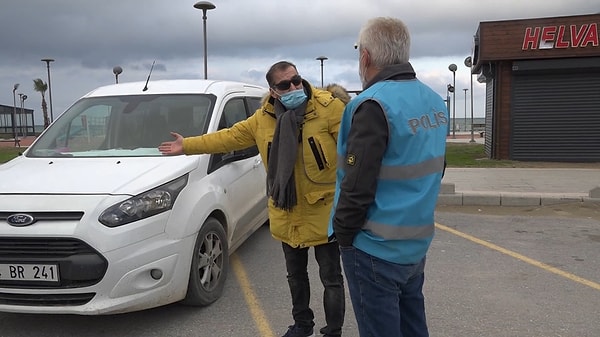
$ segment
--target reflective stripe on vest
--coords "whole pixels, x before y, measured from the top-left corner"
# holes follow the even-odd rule
[[[367,221],[363,228],[370,231],[377,236],[387,240],[423,239],[430,238],[434,233],[435,228],[433,224],[413,226],[404,225],[402,226],[392,226],[371,221]]]

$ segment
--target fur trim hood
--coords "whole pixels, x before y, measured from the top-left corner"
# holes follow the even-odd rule
[[[334,83],[330,84],[328,84],[324,89],[332,93],[333,97],[340,99],[344,104],[348,104],[348,103],[351,99],[351,98],[346,89],[342,86],[338,84]]]

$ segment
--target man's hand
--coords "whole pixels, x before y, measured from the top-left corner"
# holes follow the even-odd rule
[[[170,133],[175,139],[174,141],[166,142],[161,143],[158,148],[160,152],[164,155],[178,155],[183,154],[183,138],[184,137],[179,134],[174,132],[170,132]]]

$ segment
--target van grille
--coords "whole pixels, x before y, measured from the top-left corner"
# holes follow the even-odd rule
[[[16,257],[21,258],[29,258],[41,256],[53,258],[59,258],[82,254],[97,254],[95,250],[80,240],[67,238],[46,238],[0,237],[0,259]]]
[[[58,265],[60,276],[60,282],[56,283],[14,280],[0,280],[0,287],[27,289],[63,289],[89,286],[98,283],[104,276],[108,267],[108,261],[98,252],[83,241],[73,238],[41,237],[30,238],[26,237],[0,237],[0,263],[17,264],[25,263],[34,264],[54,264]]]
[[[10,212],[2,211],[0,214],[0,221],[6,221],[8,217],[14,214],[19,213],[23,213],[28,214],[34,217],[36,221],[76,221],[80,220],[83,216],[84,212],[76,211],[54,212]]]

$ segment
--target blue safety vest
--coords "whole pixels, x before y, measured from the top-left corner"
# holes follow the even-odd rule
[[[337,148],[338,160],[336,192],[333,210],[337,204],[341,182],[345,174],[345,168],[352,159],[352,155],[346,152],[347,140],[353,115],[360,104],[366,100],[373,100],[381,106],[385,114],[389,128],[388,145],[383,157],[374,201],[368,210],[366,222],[353,241],[354,247],[374,256],[394,263],[405,264],[417,263],[425,256],[434,234],[434,213],[444,168],[446,137],[449,118],[445,103],[439,95],[417,79],[397,81],[382,81],[376,83],[364,91],[346,106],[340,126]]]

